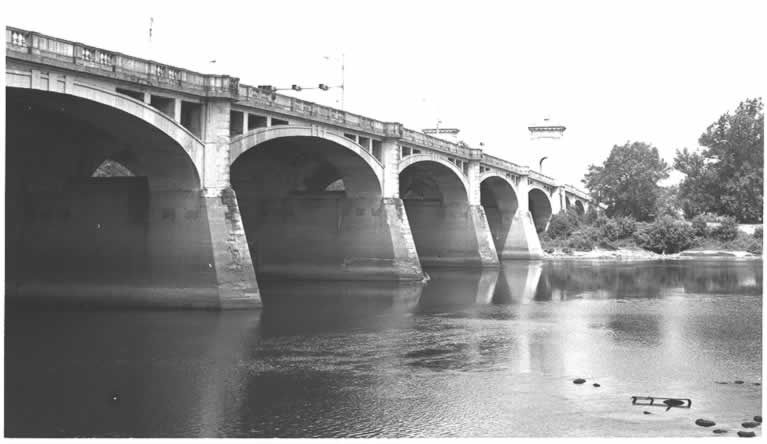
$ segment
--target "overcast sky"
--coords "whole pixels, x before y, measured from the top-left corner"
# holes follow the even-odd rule
[[[441,126],[460,128],[460,137],[474,147],[484,141],[486,152],[515,161],[529,158],[530,142],[527,127],[547,115],[568,128],[549,166],[561,181],[579,185],[588,165],[603,162],[613,145],[636,140],[654,144],[670,164],[675,148],[697,148],[697,139],[710,123],[744,99],[763,95],[766,76],[764,21],[767,1],[620,1],[438,2],[417,1],[353,2],[330,1],[164,2],[158,1],[93,2],[67,1],[3,2],[0,15],[7,24],[204,72],[229,74],[250,85],[340,84],[342,53],[345,59],[345,110],[387,121],[398,121],[413,129],[432,127],[441,119]],[[340,108],[339,93],[299,92],[298,97]],[[151,45],[149,41],[150,17],[154,22]]]

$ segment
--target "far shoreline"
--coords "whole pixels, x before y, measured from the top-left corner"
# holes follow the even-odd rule
[[[703,259],[720,260],[757,260],[762,259],[762,255],[738,250],[686,250],[678,253],[668,254],[662,254],[640,249],[623,249],[609,250],[596,248],[590,251],[580,251],[574,250],[565,254],[562,249],[556,249],[552,252],[544,252],[543,259],[548,260],[625,260],[629,261],[650,260],[699,260]]]

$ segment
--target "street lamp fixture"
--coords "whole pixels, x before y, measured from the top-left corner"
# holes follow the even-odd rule
[[[318,90],[327,91],[334,88],[343,88],[343,85],[330,86],[321,82],[317,87],[304,87],[296,84],[292,84],[290,88],[279,88],[272,85],[258,85],[257,88],[262,90],[266,92],[267,94],[271,94],[272,100],[276,100],[276,91],[286,91],[290,90],[299,92],[306,90]]]

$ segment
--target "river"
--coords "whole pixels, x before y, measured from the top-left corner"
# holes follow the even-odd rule
[[[432,280],[424,288],[358,284],[261,282],[264,310],[253,312],[95,310],[10,308],[6,309],[5,436],[34,437],[68,436],[131,437],[220,436],[227,437],[435,437],[712,436],[712,428],[725,428],[732,437],[743,422],[761,414],[762,308],[762,261],[712,260],[636,262],[568,261],[506,262],[499,271],[428,270]],[[632,406],[631,395],[691,398],[691,408]],[[697,418],[712,419],[718,426],[706,429],[693,424]],[[586,378],[586,384],[574,385],[574,378]]]

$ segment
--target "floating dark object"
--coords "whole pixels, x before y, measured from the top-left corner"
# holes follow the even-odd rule
[[[760,425],[760,423],[758,422],[743,422],[742,425],[742,427],[747,428],[754,428]]]
[[[705,419],[697,419],[695,422],[696,425],[703,427],[710,427],[715,425],[717,424],[713,421]]]
[[[596,387],[601,387],[601,385],[597,383],[594,383],[593,386]]]
[[[758,422],[759,423],[763,422],[762,421],[762,417],[758,415],[753,417],[754,421]]]
[[[753,384],[753,385],[758,386],[762,385],[761,384],[760,382],[756,382],[754,383]]]
[[[728,432],[728,430],[724,429],[715,429],[714,428],[713,433],[718,434],[723,434]]]
[[[671,407],[690,408],[691,406],[691,399],[687,398],[652,397],[648,396],[632,396],[632,405],[667,406],[667,412]]]
[[[716,384],[728,384],[728,382],[724,381],[715,381]]]
[[[734,384],[744,384],[744,381],[740,380],[736,380],[735,379]]]
[[[643,411],[643,414],[648,415],[652,413],[648,411]]]
[[[755,433],[752,431],[738,431],[738,436],[741,437],[755,437]]]
[[[572,383],[577,384],[582,384],[586,382],[586,380],[581,378],[578,378],[572,381],[574,382]]]

